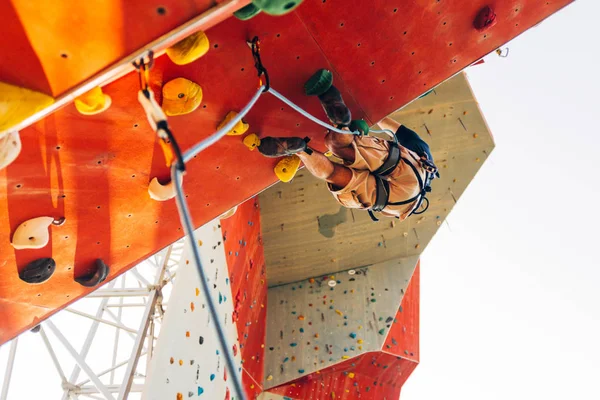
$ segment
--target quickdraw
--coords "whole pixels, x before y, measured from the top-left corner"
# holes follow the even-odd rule
[[[185,165],[182,153],[169,127],[165,113],[156,101],[154,94],[149,86],[149,72],[154,63],[153,52],[149,50],[147,62],[143,57],[132,64],[138,71],[140,87],[138,94],[138,100],[145,111],[149,122],[152,128],[157,134],[160,139],[160,144],[163,151],[167,166],[170,167],[175,159],[178,170],[185,171]]]
[[[263,92],[268,92],[270,88],[270,81],[267,69],[263,66],[260,55],[260,41],[257,35],[249,42],[247,42],[251,49],[254,61],[254,65],[256,69],[259,80],[259,87],[263,86],[263,82],[261,76],[265,76],[265,80]]]

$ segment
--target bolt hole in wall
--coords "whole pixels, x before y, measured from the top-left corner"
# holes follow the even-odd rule
[[[61,58],[65,59],[68,58],[68,54],[66,53],[62,53],[60,54]]]
[[[139,126],[139,124],[135,123],[133,126],[133,128],[138,128]]]
[[[166,10],[164,6],[163,8],[162,6],[156,9],[157,14],[160,15],[164,15],[166,14]]]

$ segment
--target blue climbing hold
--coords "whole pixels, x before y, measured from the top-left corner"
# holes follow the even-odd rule
[[[357,333],[352,332],[348,335],[353,339],[355,339],[357,335],[355,334]]]
[[[199,396],[204,393],[204,389],[202,387],[198,386],[198,396]]]
[[[213,381],[215,378],[215,374],[211,374],[210,377],[210,381]]]

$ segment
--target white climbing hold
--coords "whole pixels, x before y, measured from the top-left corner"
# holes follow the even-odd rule
[[[328,280],[328,285],[331,287],[335,287],[337,283],[335,280],[330,280],[329,282]]]
[[[162,185],[155,176],[151,181],[148,187],[148,192],[150,196],[153,200],[160,201],[166,201],[175,197],[176,194],[175,187],[172,180],[168,184]]]
[[[355,275],[356,271],[352,269],[348,271],[348,274],[351,275]]]
[[[237,206],[234,206],[234,207],[222,214],[219,218],[220,219],[226,219],[234,215],[235,214],[237,210]]]
[[[18,250],[23,249],[39,249],[45,247],[49,241],[49,229],[50,225],[60,226],[65,222],[65,218],[56,219],[52,217],[38,217],[26,221],[19,225],[15,231],[11,243],[14,248]]]
[[[4,168],[11,164],[19,155],[22,147],[20,137],[18,132],[11,132],[0,138],[0,169]]]

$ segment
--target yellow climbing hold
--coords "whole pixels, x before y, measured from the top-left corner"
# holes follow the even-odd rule
[[[241,135],[245,133],[249,129],[249,125],[241,119],[226,135],[234,136]],[[234,111],[230,111],[225,117],[223,121],[217,126],[217,129],[221,129],[238,115],[238,113]]]
[[[353,372],[349,372],[351,373],[348,373],[348,377],[352,379],[356,376],[355,375]]]
[[[331,394],[331,398],[334,399],[335,399],[335,392],[332,391]]]
[[[78,112],[84,115],[93,115],[98,114],[104,111],[109,108],[112,102],[111,97],[108,95],[103,93],[102,89],[98,86],[78,97],[74,101],[74,105]]]
[[[335,310],[336,314],[337,314],[341,316],[344,314],[339,310],[337,309]]]
[[[243,139],[244,146],[245,144],[251,152],[252,151],[259,146],[261,142],[259,136],[253,133],[248,135]]]
[[[292,155],[281,158],[274,168],[275,173],[279,180],[283,182],[288,182],[292,180],[299,168],[300,164],[300,159],[297,155]]]
[[[342,359],[349,359],[349,356],[345,355],[344,356],[343,354]]]
[[[362,339],[358,339],[357,342],[358,344],[362,344],[364,341]]]
[[[27,89],[0,82],[0,131],[7,130],[42,109],[47,107],[53,103],[54,99],[44,94]]]
[[[203,94],[200,86],[196,83],[184,78],[175,78],[164,85],[162,89],[163,100],[162,107],[167,116],[171,116],[182,115],[190,113],[197,109],[201,103]]]
[[[323,154],[327,157],[329,157],[333,155],[332,151],[328,151]]]
[[[188,64],[196,60],[208,52],[210,43],[206,34],[202,31],[198,31],[173,45],[166,50],[166,53],[173,62],[178,65],[183,65]]]
[[[273,378],[273,376],[272,375],[268,375],[266,379],[267,381],[271,381]]]

